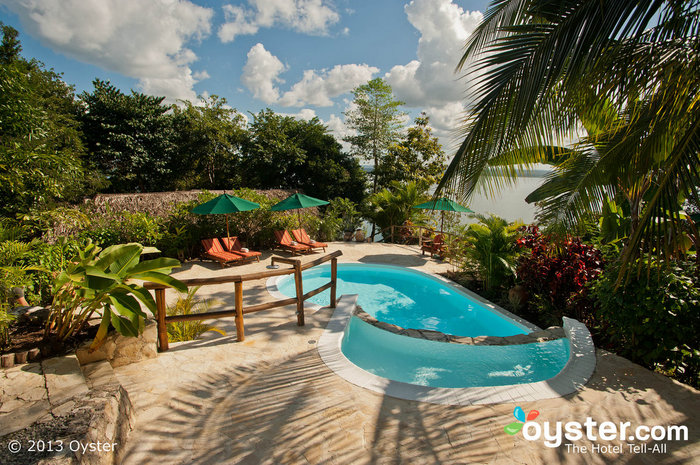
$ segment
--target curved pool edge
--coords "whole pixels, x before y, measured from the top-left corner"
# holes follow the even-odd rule
[[[555,376],[547,380],[530,383],[496,386],[459,388],[440,388],[416,385],[387,379],[368,372],[351,363],[340,350],[345,329],[353,315],[358,295],[342,295],[327,326],[318,341],[317,348],[319,355],[328,368],[351,383],[378,393],[402,399],[449,405],[466,405],[532,401],[560,397],[577,391],[587,383],[594,371],[596,362],[595,351],[591,335],[586,326],[576,320],[565,317],[563,323],[564,330],[569,341],[570,355],[565,367]]]
[[[393,265],[374,263],[350,262],[342,262],[342,265],[346,265],[365,266],[369,265],[387,268],[393,268],[403,270],[408,270],[425,276],[431,279],[436,280],[477,301],[486,307],[491,311],[516,322],[530,332],[540,330],[541,328],[526,320],[497,305],[458,283],[438,274],[418,269],[414,267],[405,267]],[[271,296],[281,300],[291,297],[281,293],[278,288],[278,281],[289,275],[281,275],[268,278],[266,282],[266,288]],[[310,310],[314,311],[324,307],[309,301],[305,301],[304,306],[305,310]]]

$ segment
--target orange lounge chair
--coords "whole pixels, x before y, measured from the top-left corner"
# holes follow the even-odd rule
[[[297,242],[301,244],[307,245],[313,249],[323,249],[324,254],[326,248],[328,244],[312,240],[305,230],[306,229],[300,228],[291,232]]]
[[[204,249],[203,256],[219,262],[223,268],[226,264],[244,260],[243,256],[231,253],[224,250],[220,242],[215,238],[211,239],[202,239],[201,243]]]
[[[444,254],[443,248],[444,244],[444,240],[442,234],[437,234],[432,240],[424,242],[421,248],[422,252],[422,255],[424,255],[426,251],[430,253],[431,256],[435,254],[441,256]]]
[[[235,254],[240,255],[247,259],[254,259],[258,261],[260,260],[261,252],[248,250],[243,252],[242,248],[241,243],[236,236],[232,237],[225,237],[221,238],[221,242],[227,251]]]
[[[298,243],[293,243],[292,239],[287,230],[283,230],[281,231],[275,231],[274,233],[277,241],[276,246],[285,250],[290,251],[294,256],[298,253],[306,253],[311,251],[312,249],[310,246]]]

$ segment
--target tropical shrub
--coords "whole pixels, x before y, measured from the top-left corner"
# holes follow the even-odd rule
[[[163,235],[162,219],[151,215],[145,212],[139,212],[131,213],[126,211],[115,212],[109,211],[102,214],[94,216],[90,226],[79,235],[83,238],[89,239],[98,245],[103,247],[123,243],[137,242],[147,246],[156,246]]]
[[[425,201],[429,198],[424,192],[423,186],[415,182],[400,183],[396,181],[392,181],[389,189],[384,189],[370,196],[368,203],[368,210],[365,215],[372,220],[380,229],[384,229],[394,225],[401,225],[408,220],[415,221],[424,217],[426,213],[422,210],[415,209],[412,207]]]
[[[494,215],[486,216],[478,214],[472,216],[480,222],[464,226],[462,235],[463,240],[461,249],[458,253],[458,257],[463,261],[462,268],[476,268],[483,282],[485,292],[505,285],[511,280],[515,272],[515,267],[518,251],[516,245],[516,241],[519,235],[518,229],[521,225],[517,223],[511,224],[505,220]]]
[[[180,264],[176,259],[162,258],[139,262],[143,247],[140,243],[122,244],[111,246],[101,251],[96,245],[91,243],[83,250],[79,251],[76,261],[58,275],[54,290],[54,298],[45,330],[47,338],[62,342],[79,332],[95,312],[101,315],[101,323],[90,349],[99,348],[111,325],[121,334],[127,336],[137,336],[143,330],[144,320],[147,316],[141,308],[141,303],[155,315],[157,307],[152,296],[143,286],[136,284],[134,280],[152,281],[186,292],[186,286],[176,279],[167,275]]]
[[[178,342],[198,339],[204,332],[211,331],[217,332],[225,336],[225,331],[208,324],[206,324],[199,320],[172,322],[167,325],[168,342]],[[216,302],[210,299],[199,300],[194,295],[199,291],[200,286],[189,289],[187,293],[181,293],[176,302],[168,306],[166,312],[168,316],[179,315],[187,315],[199,313],[207,313]]]
[[[526,288],[530,296],[529,307],[534,308],[538,322],[546,326],[560,324],[563,315],[575,318],[592,325],[593,321],[592,302],[588,295],[588,284],[597,278],[602,271],[604,264],[602,253],[594,246],[582,243],[579,238],[570,238],[560,241],[543,236],[536,227],[522,228],[524,234],[518,241],[518,247],[526,252],[518,259],[517,275],[518,282]]]
[[[8,305],[4,302],[0,302],[0,349],[9,343],[9,328],[16,318],[13,314],[7,312]]]
[[[650,274],[645,272],[638,276],[633,276],[623,285],[616,287],[616,281],[619,270],[618,264],[607,267],[600,278],[590,286],[596,302],[596,315],[600,322],[599,338],[617,353],[636,362],[674,377],[696,387],[700,386],[700,306],[700,282],[697,264],[688,262],[660,263],[654,262],[650,264]]]

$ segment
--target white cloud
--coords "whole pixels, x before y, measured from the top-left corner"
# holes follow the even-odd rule
[[[396,96],[412,107],[441,107],[449,103],[460,101],[464,97],[465,83],[457,79],[454,69],[461,56],[462,48],[471,33],[482,18],[482,13],[465,11],[450,0],[412,0],[405,8],[409,22],[422,34],[418,42],[417,59],[405,65],[394,66],[384,77],[392,87]]]
[[[244,66],[241,81],[255,96],[268,104],[275,103],[288,107],[300,107],[310,105],[322,107],[335,104],[331,99],[348,92],[371,79],[373,74],[377,73],[380,69],[363,64],[336,65],[330,70],[305,70],[302,79],[293,85],[290,90],[280,96],[279,84],[285,82],[279,76],[288,68],[275,56],[265,49],[262,44],[258,43],[250,49],[247,55],[247,61]]]
[[[82,61],[138,79],[141,90],[147,94],[167,96],[170,101],[177,99],[196,99],[193,84],[206,76],[206,70],[194,74],[190,66],[197,60],[197,55],[185,46],[189,41],[202,39],[210,33],[213,10],[196,5],[186,0],[161,0],[153,1],[131,0],[4,0],[5,4],[18,15],[25,29],[32,35],[54,50]]]
[[[328,27],[337,22],[340,18],[332,3],[326,0],[248,0],[248,8],[228,4],[223,6],[226,22],[219,28],[218,35],[223,43],[234,41],[236,36],[255,34],[261,27],[268,28],[278,25],[306,34],[323,35],[327,34]]]
[[[279,99],[279,91],[276,84],[285,82],[278,75],[287,69],[285,65],[276,57],[266,50],[262,44],[258,43],[249,50],[241,78],[241,82],[252,92],[254,96],[269,104],[275,102]]]
[[[349,92],[356,87],[365,83],[371,79],[373,74],[377,73],[380,69],[366,65],[348,64],[346,65],[337,65],[329,71],[323,70],[318,73],[314,70],[305,70],[302,80],[293,85],[291,89],[284,94],[278,103],[284,106],[302,106],[306,105],[325,106],[331,106],[335,103],[330,99]]]

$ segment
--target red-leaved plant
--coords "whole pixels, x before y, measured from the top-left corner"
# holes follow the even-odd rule
[[[557,240],[541,234],[536,225],[521,228],[522,236],[517,240],[518,247],[530,251],[519,258],[517,273],[518,280],[534,298],[530,303],[536,305],[541,318],[545,324],[561,324],[561,317],[565,315],[590,324],[593,318],[592,303],[588,296],[587,284],[596,278],[602,271],[604,264],[602,253],[592,245],[585,244],[577,237]]]

